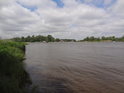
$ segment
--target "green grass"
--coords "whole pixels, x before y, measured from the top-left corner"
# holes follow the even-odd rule
[[[27,72],[25,71],[24,66],[23,60],[24,60],[25,47],[25,43],[16,42],[10,41],[0,41],[0,93],[26,93],[25,88],[26,84],[30,83],[30,80]]]

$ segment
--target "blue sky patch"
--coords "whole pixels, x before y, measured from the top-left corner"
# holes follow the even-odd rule
[[[62,0],[51,0],[53,1],[58,5],[56,6],[61,8],[64,7],[64,2],[63,4]]]
[[[33,11],[37,10],[37,6],[28,6],[21,3],[17,1],[16,3],[25,8],[33,12]]]
[[[88,0],[76,0],[79,2],[84,4],[91,5],[92,7],[92,5],[97,7],[100,8],[107,8],[111,6],[115,3],[116,3],[117,0],[111,0],[111,2],[107,4],[105,4],[105,0],[92,0],[89,2],[86,1]]]
[[[110,2],[107,6],[106,4],[107,7],[111,6],[117,2],[117,0],[112,0],[111,3]]]

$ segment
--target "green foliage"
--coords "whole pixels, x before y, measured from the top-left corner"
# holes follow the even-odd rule
[[[5,46],[3,47],[8,47],[9,46],[18,48],[24,51],[25,51],[25,47],[26,43],[22,42],[21,43],[19,42],[15,42],[8,40],[3,40],[5,41],[1,40],[0,41],[0,45],[4,46],[3,45]]]
[[[62,41],[58,38],[57,37],[55,41],[58,42]]]
[[[44,42],[42,41],[51,42],[61,42],[59,41],[69,42],[74,41],[75,42],[77,40],[73,39],[61,39],[57,38],[55,39],[52,35],[44,36],[40,35],[36,36],[32,35],[34,36],[20,37],[22,38],[16,37],[18,38],[13,38],[12,40],[20,42]]]
[[[119,41],[124,42],[124,36],[118,38],[114,36],[106,37],[104,36],[100,37],[102,38],[98,37],[90,36],[92,37],[87,37],[82,40],[79,41]]]
[[[23,43],[14,42],[10,41],[0,41],[0,93],[22,93],[26,92],[24,90],[24,86],[28,83],[30,83],[30,80],[28,75],[24,68],[24,65],[22,61],[24,60],[24,48],[25,44]]]
[[[54,42],[55,40],[55,38],[50,35],[46,36],[42,36],[40,35],[36,36],[32,35],[34,36],[20,37],[22,38],[16,37],[18,38],[13,38],[12,40],[20,42],[44,42],[42,41],[50,42]]]
[[[16,37],[18,38],[14,38],[11,40],[22,42],[44,42],[42,41],[51,42],[76,42],[76,40],[74,39],[63,39],[55,38],[51,35],[45,36],[40,35],[36,36],[32,35],[34,36],[20,37],[22,38]],[[86,41],[96,42],[97,40],[97,42],[104,41],[111,41],[124,42],[124,36],[120,37],[111,36],[107,37],[103,36],[102,37],[98,37],[90,36],[91,37],[87,37],[82,40],[78,40],[81,42]]]
[[[55,41],[54,37],[53,37],[50,35],[48,35],[47,38],[47,42],[54,42]]]
[[[100,41],[100,38],[97,38],[93,36],[89,37],[84,38],[83,42],[84,41]]]
[[[76,42],[76,40],[74,39],[61,39],[62,41],[67,42]]]

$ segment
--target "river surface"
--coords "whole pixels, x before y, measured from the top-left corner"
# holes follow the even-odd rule
[[[110,42],[94,43],[85,43],[87,42],[79,43],[80,42],[74,43],[75,42],[66,43],[62,42],[64,43],[30,43],[30,44],[26,46],[26,68],[32,80],[33,84],[37,89],[40,93],[124,93],[124,43],[118,42],[119,43],[114,42]]]

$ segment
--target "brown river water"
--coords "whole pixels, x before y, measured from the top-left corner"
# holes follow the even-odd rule
[[[124,43],[118,42],[119,43],[115,42],[88,43],[85,42],[81,43],[79,42],[75,43],[73,42],[67,43],[61,42],[63,43],[30,43],[30,44],[26,46],[26,59],[25,64],[26,62],[26,68],[28,72],[29,73],[33,83],[33,86],[37,87],[38,93],[124,93]]]

